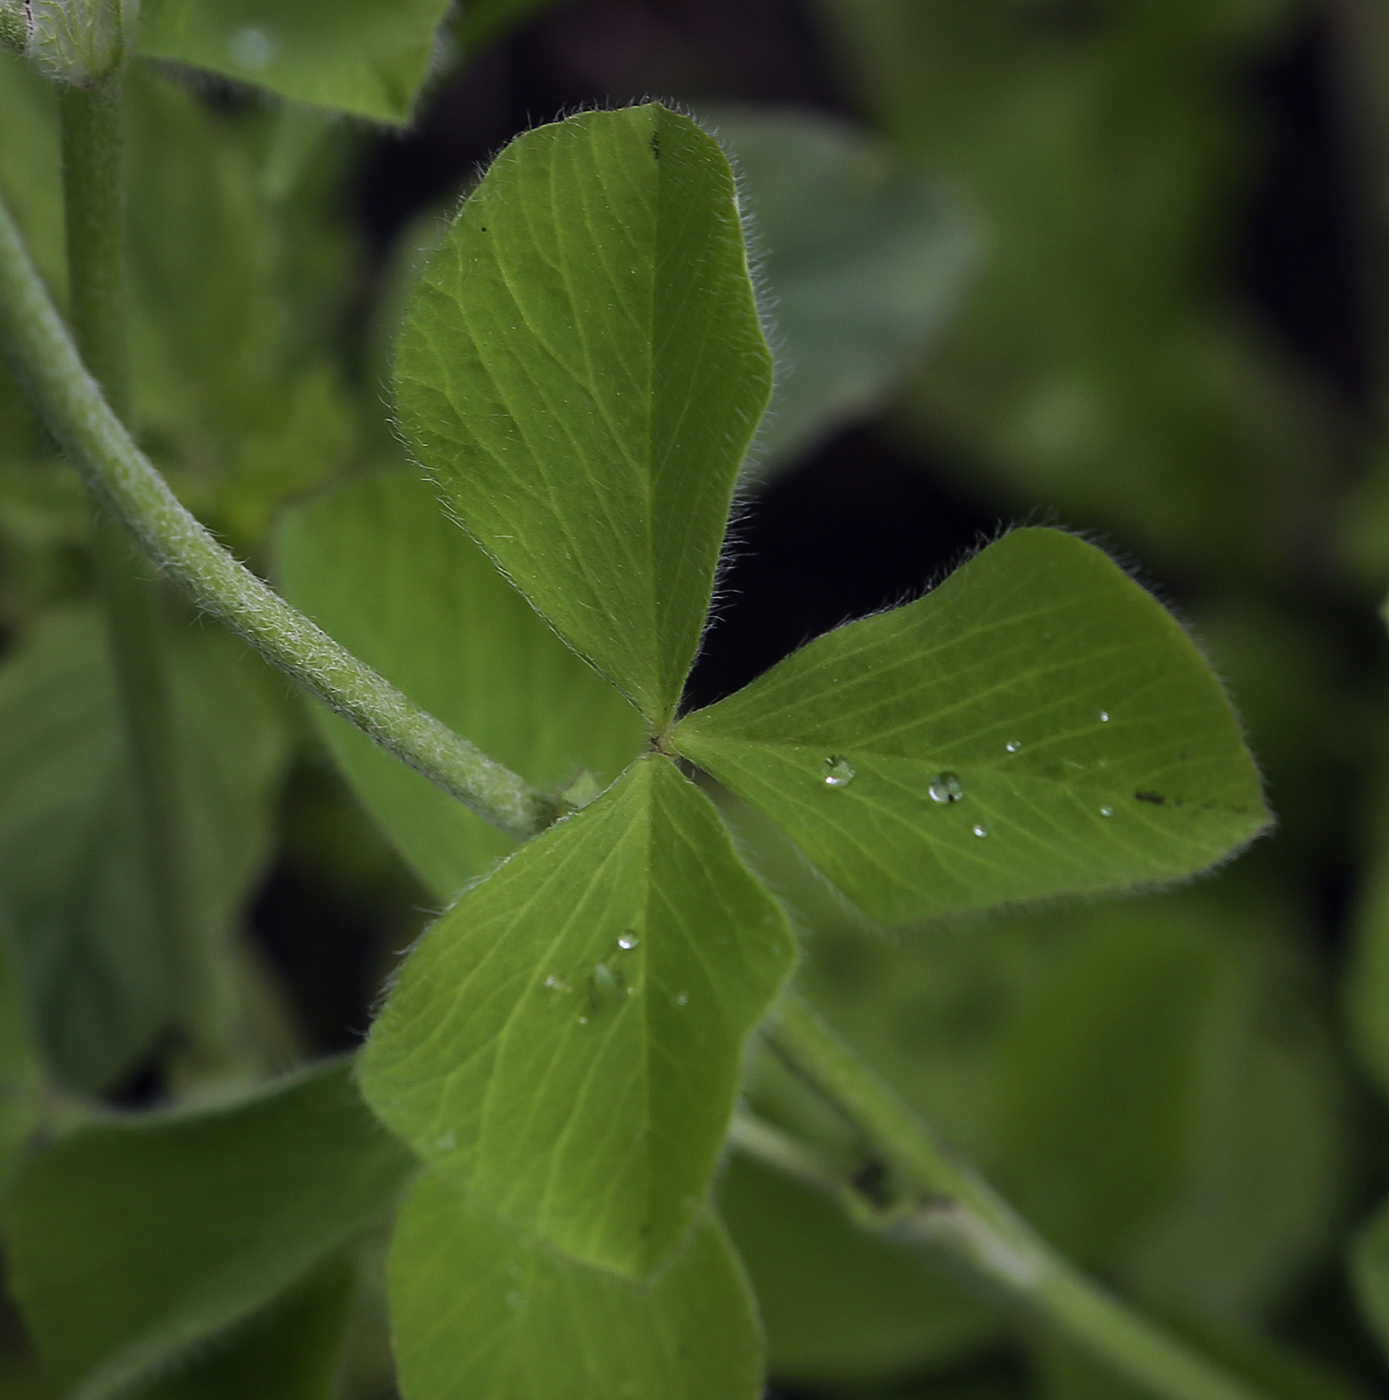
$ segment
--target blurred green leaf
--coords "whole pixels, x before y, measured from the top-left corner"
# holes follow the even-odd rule
[[[1350,1266],[1353,1285],[1360,1311],[1383,1351],[1389,1356],[1389,1205],[1385,1205],[1363,1226],[1354,1239],[1350,1256]]]
[[[0,668],[0,898],[12,922],[19,965],[41,1044],[58,1077],[78,1089],[104,1089],[130,1070],[166,1028],[171,1010],[170,952],[159,944],[104,626],[93,612],[80,609],[50,612]],[[174,701],[184,765],[187,848],[203,897],[197,910],[201,935],[212,945],[223,945],[271,850],[272,803],[289,749],[282,701],[264,667],[224,632],[180,632],[172,652]]]
[[[996,1312],[970,1297],[933,1267],[921,1250],[895,1245],[854,1227],[838,1205],[745,1159],[735,1158],[720,1185],[720,1204],[728,1229],[749,1273],[767,1334],[771,1376],[780,1383],[857,1381],[958,1364],[995,1338],[1000,1324]]]
[[[710,127],[734,156],[743,210],[750,219],[776,335],[780,371],[778,389],[760,435],[752,474],[762,480],[788,470],[836,430],[875,413],[922,359],[955,308],[978,249],[972,222],[943,186],[906,171],[885,145],[843,120],[808,111],[711,108],[703,113]]]
[[[190,506],[240,541],[256,545],[276,507],[324,480],[352,456],[358,429],[357,414],[331,350],[332,324],[289,292],[296,282],[312,281],[292,259],[325,241],[320,229],[291,224],[291,210],[269,198],[259,166],[259,130],[252,120],[231,121],[164,77],[150,75],[129,85],[132,286],[137,304],[133,324],[139,420],[146,438]]]
[[[454,25],[455,37],[466,58],[473,57],[518,24],[556,5],[559,0],[462,0],[461,11]]]
[[[554,792],[589,773],[599,790],[610,784],[643,747],[644,730],[636,711],[559,640],[441,507],[432,488],[411,475],[384,475],[352,483],[288,515],[277,538],[277,571],[288,597],[353,652],[401,687],[411,698],[534,784]],[[321,732],[367,808],[428,887],[446,901],[513,848],[515,843],[334,715],[315,709]]]
[[[45,1077],[22,988],[10,938],[7,915],[0,908],[0,1202],[4,1198],[21,1152],[39,1121],[45,1084]]]
[[[298,1286],[323,1261],[390,1210],[416,1164],[406,1151],[374,1122],[352,1088],[347,1064],[334,1061],[249,1099],[208,1109],[150,1115],[83,1128],[28,1163],[16,1184],[7,1218],[7,1240],[14,1290],[48,1369],[79,1400],[101,1400],[153,1378]],[[262,1355],[285,1346],[285,1332],[267,1318],[254,1345]],[[312,1303],[301,1297],[301,1325],[322,1324],[334,1305],[322,1297]]]
[[[358,1275],[350,1253],[331,1258],[264,1311],[199,1349],[193,1356],[174,1363],[172,1372],[136,1392],[137,1400],[284,1400],[338,1400],[345,1336],[351,1317]]]
[[[403,1400],[590,1400],[758,1400],[762,1393],[762,1344],[754,1300],[722,1228],[705,1210],[697,1216],[688,1243],[651,1284],[639,1285],[561,1257],[507,1225],[436,1176],[417,1181],[398,1218],[390,1262],[391,1310]]]
[[[1058,531],[1026,529],[1007,534],[914,604],[847,625],[815,640],[737,694],[682,720],[673,737],[679,751],[780,822],[842,891],[876,918],[904,921],[1060,893],[1104,890],[1189,875],[1254,838],[1269,823],[1258,776],[1220,683],[1174,618],[1099,549]]]
[[[289,100],[344,111],[386,123],[407,124],[434,57],[437,30],[448,9],[450,0],[289,0],[144,0],[137,49],[146,57],[177,61],[267,89]]]
[[[732,173],[718,144],[689,119],[653,105],[583,115],[521,135],[498,157],[425,269],[408,311],[395,365],[402,426],[464,525],[564,639],[618,686],[656,727],[674,713],[703,629],[735,480],[771,392],[772,368],[750,282]]]
[[[407,1138],[433,1170],[469,1190],[476,1200],[584,1262],[645,1278],[675,1250],[708,1187],[734,1105],[745,1042],[794,963],[794,942],[776,903],[738,861],[718,814],[665,757],[639,761],[605,796],[531,841],[470,891],[433,927],[405,965],[364,1049],[360,1072],[364,1095],[383,1121]]]
[[[1217,293],[1217,267],[1254,162],[1246,119],[1249,67],[1298,10],[1297,0],[1255,0],[1235,6],[1199,0],[1127,3],[962,5],[948,0],[818,0],[834,53],[842,54],[864,102],[905,154],[955,183],[979,214],[988,251],[965,307],[903,412],[901,426],[968,474],[972,490],[984,478],[1013,504],[1059,506],[1073,521],[1115,527],[1156,555],[1227,572],[1277,559],[1304,526],[1311,493],[1335,472],[1330,416],[1313,386]]]

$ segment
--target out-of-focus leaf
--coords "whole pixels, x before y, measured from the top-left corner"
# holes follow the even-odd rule
[[[852,1382],[958,1363],[996,1336],[999,1315],[946,1280],[918,1250],[894,1245],[857,1229],[836,1204],[751,1162],[735,1158],[720,1187],[720,1204],[727,1226],[751,1277],[768,1340],[770,1373],[777,1382]]]
[[[290,264],[286,249],[323,242],[319,230],[289,226],[290,213],[268,195],[258,166],[257,131],[250,121],[232,122],[165,77],[150,75],[130,85],[131,239],[137,398],[142,431],[188,503],[239,542],[256,545],[276,507],[325,479],[352,454],[357,428],[354,410],[326,339],[332,328],[315,320],[289,293],[303,270]],[[300,323],[307,320],[321,340],[306,344]]]
[[[358,1274],[350,1253],[330,1259],[301,1284],[225,1336],[216,1339],[154,1383],[135,1392],[136,1400],[280,1400],[337,1400],[345,1337],[351,1319]]]
[[[845,56],[864,101],[903,152],[956,184],[980,215],[988,252],[962,314],[923,374],[901,426],[968,470],[973,486],[984,476],[1016,506],[1059,505],[1075,523],[1116,525],[1156,556],[1221,570],[1271,562],[1303,525],[1309,492],[1332,471],[1326,411],[1307,382],[1212,293],[1214,259],[1252,159],[1240,132],[1248,66],[1297,9],[1289,0],[1261,0],[1239,7],[1189,0],[1069,7],[1039,4],[961,5],[909,0],[819,0],[835,52]]]
[[[776,336],[780,372],[777,392],[761,433],[752,474],[763,480],[787,470],[836,430],[875,413],[920,362],[954,309],[977,252],[976,230],[943,186],[906,170],[885,145],[843,120],[806,111],[712,108],[705,113],[709,126],[734,156],[743,211],[749,217]]]
[[[268,89],[288,99],[399,125],[408,122],[434,57],[437,29],[448,8],[449,0],[263,0],[144,0],[138,40],[139,52],[148,57],[177,61]]]
[[[688,1242],[652,1283],[640,1285],[554,1254],[533,1238],[513,1229],[435,1176],[417,1181],[398,1218],[390,1259],[391,1311],[403,1400],[617,1400],[756,1400],[762,1393],[762,1344],[754,1300],[721,1225],[705,1210],[696,1218]]]
[[[559,0],[463,0],[460,13],[454,27],[455,37],[466,59],[473,57],[518,24],[556,5]]]
[[[1269,822],[1258,775],[1218,679],[1174,618],[1100,550],[1058,530],[1022,529],[993,544],[918,602],[844,626],[817,639],[736,694],[681,721],[672,737],[679,751],[780,822],[843,892],[875,917],[898,922],[1056,894],[1107,890],[1190,875],[1252,840]]]
[[[525,133],[500,154],[426,267],[410,305],[396,356],[396,383],[402,426],[462,523],[566,641],[623,691],[656,728],[669,723],[703,630],[736,478],[770,395],[773,367],[755,306],[732,173],[718,144],[688,118],[651,105],[590,113]]]
[[[404,966],[363,1052],[360,1075],[367,1102],[437,1171],[485,1205],[579,1260],[633,1277],[647,1277],[676,1250],[708,1188],[734,1106],[745,1043],[795,962],[794,943],[779,907],[736,857],[725,828],[705,797],[662,755],[638,762],[601,798],[533,840],[469,891],[427,935]]]
[[[0,908],[0,1202],[4,1197],[20,1154],[39,1119],[44,1083],[44,1074],[10,939],[7,917]]]
[[[277,538],[278,573],[289,598],[359,657],[388,677],[422,706],[542,789],[559,790],[586,772],[600,791],[641,751],[645,733],[639,717],[618,693],[561,642],[442,508],[429,485],[403,473],[354,482],[288,515]],[[352,726],[324,711],[316,711],[321,731],[370,813],[424,881],[445,902],[514,847],[514,842],[373,744]]]
[[[1389,1355],[1389,1206],[1383,1206],[1360,1231],[1353,1245],[1350,1261],[1353,1284],[1361,1313],[1385,1353]]]
[[[0,899],[10,914],[19,966],[41,1044],[58,1077],[80,1089],[103,1089],[129,1070],[166,1028],[171,1008],[170,951],[161,946],[139,832],[139,821],[103,624],[94,613],[78,610],[49,614],[0,670]],[[201,935],[212,945],[221,944],[270,852],[271,803],[289,747],[282,702],[263,666],[225,633],[189,631],[171,648],[173,699],[185,792],[187,849],[201,896],[197,911]]]
[[[208,1110],[153,1115],[83,1128],[28,1163],[15,1186],[7,1219],[7,1242],[15,1293],[48,1369],[80,1400],[101,1400],[157,1376],[182,1357],[251,1319],[390,1209],[416,1165],[407,1152],[375,1123],[355,1093],[346,1063],[336,1062],[270,1088],[254,1098]],[[258,1345],[273,1349],[284,1333],[268,1320]],[[324,1319],[318,1301],[301,1320]]]

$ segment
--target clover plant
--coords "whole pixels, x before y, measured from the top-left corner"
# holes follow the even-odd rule
[[[835,905],[894,926],[1181,880],[1233,855],[1268,825],[1260,779],[1221,683],[1173,615],[1097,546],[1056,528],[1020,528],[995,539],[923,597],[817,637],[738,693],[700,710],[681,704],[714,600],[740,474],[754,467],[775,377],[737,182],[724,149],[698,121],[656,103],[582,114],[526,132],[500,153],[438,242],[409,297],[393,354],[394,406],[411,461],[348,480],[283,515],[271,551],[278,593],[233,559],[179,500],[132,438],[119,130],[126,66],[140,55],[263,85],[278,96],[386,121],[406,120],[434,55],[443,0],[337,5],[147,0],[119,58],[55,60],[35,17],[112,22],[101,5],[9,7],[5,33],[59,83],[66,172],[69,332],[6,211],[0,218],[0,336],[46,430],[84,477],[100,520],[106,622],[80,608],[43,631],[0,692],[0,711],[28,709],[50,674],[105,717],[72,769],[91,823],[0,832],[0,861],[22,873],[36,843],[145,843],[152,880],[134,889],[111,877],[82,936],[105,953],[80,987],[28,935],[0,976],[18,1105],[0,1140],[12,1163],[4,1230],[11,1284],[48,1376],[72,1396],[327,1395],[351,1318],[358,1269],[389,1231],[386,1277],[398,1385],[406,1400],[755,1400],[765,1381],[759,1304],[721,1216],[715,1184],[731,1149],[838,1203],[851,1227],[937,1252],[1133,1382],[1189,1400],[1252,1395],[1244,1381],[1120,1302],[1051,1247],[859,1061],[794,990],[799,933],[748,829],[763,821]],[[314,719],[355,794],[444,910],[401,964],[359,1054],[278,1076],[241,1054],[219,911],[246,883],[258,778],[283,744],[264,681],[220,633],[167,635],[131,537],[196,604],[324,702]],[[758,1055],[786,1064],[848,1132],[838,1148],[747,1107],[747,1066]],[[114,1115],[68,1095],[105,1089],[160,1037],[174,1037],[174,1107]],[[152,940],[139,976],[100,932],[105,910]],[[35,880],[25,926],[68,927]],[[67,1088],[47,1094],[43,1056]]]

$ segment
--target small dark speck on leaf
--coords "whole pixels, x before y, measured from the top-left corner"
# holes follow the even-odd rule
[[[655,159],[659,160],[661,157],[661,140],[659,131],[653,131],[651,138],[651,148]]]
[[[1164,805],[1166,800],[1163,795],[1151,792],[1141,791],[1135,792],[1135,798],[1140,801],[1150,803],[1156,805]]]

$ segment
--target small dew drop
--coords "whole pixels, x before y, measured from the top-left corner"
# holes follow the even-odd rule
[[[227,41],[228,56],[235,65],[248,71],[261,72],[269,68],[276,61],[278,46],[274,39],[263,30],[255,27],[246,27],[235,32]]]
[[[524,1306],[525,1298],[523,1294],[516,1290],[511,1290],[506,1293],[505,1300],[508,1306],[514,1310],[518,1310]]]
[[[675,998],[676,1005],[682,1007],[687,1005],[689,1001],[688,993],[682,991]]]
[[[569,987],[567,983],[557,975],[551,974],[546,977],[544,984],[546,988],[555,991],[568,991]]]
[[[1113,816],[1114,812],[1114,807],[1107,805],[1100,807],[1100,814],[1104,817],[1108,818]]]
[[[619,936],[617,942],[619,948],[625,951],[629,951],[635,949],[639,944],[639,939],[635,933],[628,931]]]
[[[841,755],[833,755],[826,760],[823,780],[825,785],[832,788],[843,788],[849,786],[856,778],[856,769]]]
[[[578,1019],[579,1025],[587,1025],[589,1022],[589,1016],[580,1015]]]
[[[1005,744],[1006,751],[1011,754],[1016,753],[1020,750],[1021,746],[1020,742],[1016,741],[1010,741]]]
[[[941,804],[949,804],[959,801],[964,795],[964,787],[956,773],[949,771],[942,771],[929,785],[928,792],[932,800]]]
[[[441,1151],[452,1151],[456,1145],[455,1135],[450,1132],[440,1135],[436,1140],[436,1148]]]
[[[1102,723],[1106,723],[1110,722],[1110,713],[1106,710],[1099,710],[1099,721]]]
[[[982,824],[975,824],[972,828],[973,834],[977,837],[983,838],[989,834],[987,827]]]

